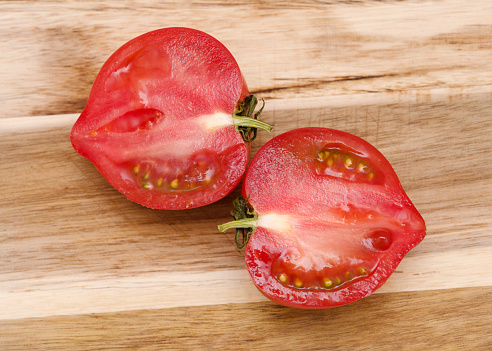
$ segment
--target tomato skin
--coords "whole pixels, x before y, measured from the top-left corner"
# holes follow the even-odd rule
[[[176,27],[156,30],[132,39],[117,50],[104,64],[94,82],[87,104],[72,129],[71,140],[74,149],[93,163],[110,184],[129,199],[144,206],[157,209],[182,209],[198,207],[217,201],[229,194],[239,183],[245,172],[250,153],[250,144],[244,140],[229,121],[222,125],[219,119],[232,115],[238,105],[249,93],[246,83],[237,64],[232,55],[219,41],[207,34],[193,29]],[[192,165],[192,160],[208,158],[216,165],[212,169],[197,163]]]
[[[258,217],[257,227],[248,242],[245,253],[246,266],[256,287],[269,299],[285,306],[307,309],[329,308],[347,304],[368,296],[382,286],[408,252],[424,239],[425,233],[425,222],[404,191],[393,168],[380,152],[366,141],[348,133],[325,128],[301,128],[284,133],[272,139],[259,150],[251,162],[243,182],[242,194]]]

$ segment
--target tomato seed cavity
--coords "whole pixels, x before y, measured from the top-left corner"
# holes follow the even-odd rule
[[[369,165],[369,162],[363,158],[349,151],[343,150],[341,148],[328,145],[317,153],[315,160],[315,169],[318,174],[342,178],[353,181],[377,183],[380,184],[384,182],[383,175],[375,169]]]
[[[148,130],[154,126],[163,117],[163,113],[156,109],[146,108],[148,109],[140,109],[128,112],[112,120],[112,121],[98,129],[98,130],[91,135],[113,132],[111,133],[128,133]]]
[[[288,261],[276,260],[272,266],[272,275],[283,285],[295,289],[320,290],[332,290],[341,288],[347,285],[366,278],[371,272],[375,270],[377,263],[373,263],[373,267],[369,268],[360,266],[348,267],[339,267],[325,268],[319,271],[311,270],[306,272]],[[367,262],[370,266],[372,264]]]
[[[320,290],[329,290],[338,289],[346,285],[362,279],[368,275],[368,271],[363,267],[359,267],[354,271],[347,271],[343,274],[335,275],[338,273],[334,273],[331,277],[322,277],[317,274],[313,276],[312,272],[308,273],[304,272],[296,272],[289,275],[283,272],[275,275],[277,280],[283,285],[297,289]]]
[[[121,167],[121,171],[129,175],[127,178],[132,179],[142,188],[146,190],[160,190],[164,192],[176,192],[191,191],[208,186],[214,183],[220,167],[217,162],[203,161],[209,155],[199,155],[186,165],[179,161],[146,161],[137,163],[129,162]]]

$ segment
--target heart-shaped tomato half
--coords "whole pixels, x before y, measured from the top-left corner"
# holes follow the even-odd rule
[[[222,231],[237,227],[236,241],[239,247],[247,243],[245,254],[247,268],[255,285],[267,297],[283,305],[310,309],[340,306],[368,296],[381,286],[390,276],[408,251],[422,241],[425,235],[425,223],[403,189],[392,166],[378,150],[365,141],[351,134],[326,128],[304,128],[290,131],[273,138],[258,151],[252,161],[244,179],[241,198],[237,199],[232,214],[236,220],[218,227]]]
[[[251,136],[257,131],[249,124],[262,123],[251,117],[257,100],[249,94],[245,81],[236,62],[230,52],[218,41],[206,33],[188,28],[166,28],[144,34],[123,45],[106,61],[95,80],[86,106],[72,129],[71,138],[74,149],[93,163],[111,185],[131,200],[148,207],[162,209],[182,209],[202,206],[216,201],[227,195],[237,186],[245,171],[249,157]],[[266,129],[272,128],[263,124],[258,127]]]

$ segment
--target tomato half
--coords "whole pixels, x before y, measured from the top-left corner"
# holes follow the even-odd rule
[[[390,164],[378,150],[362,139],[344,132],[322,128],[304,128],[287,132],[272,139],[259,150],[253,159],[244,179],[241,198],[237,199],[232,214],[236,220],[218,227],[222,231],[237,227],[236,241],[239,248],[247,242],[245,254],[247,268],[255,285],[265,296],[283,305],[309,309],[334,307],[350,303],[370,295],[387,280],[407,252],[423,240],[425,233],[425,222],[404,191],[395,172]]]
[[[148,207],[160,209],[183,209],[201,206],[217,201],[231,192],[238,184],[245,172],[250,152],[249,143],[256,134],[256,126],[268,130],[272,127],[255,119],[260,112],[253,114],[257,100],[249,94],[247,86],[238,66],[230,52],[218,41],[206,33],[188,28],[166,28],[144,34],[123,45],[106,61],[95,80],[86,106],[72,129],[71,138],[74,149],[93,163],[111,185],[131,200]]]

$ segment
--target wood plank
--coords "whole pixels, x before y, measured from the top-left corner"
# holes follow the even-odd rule
[[[1,203],[10,204],[0,208],[2,220],[0,251],[6,253],[0,259],[0,299],[7,307],[0,312],[0,318],[6,319],[123,311],[130,310],[265,301],[251,283],[244,267],[243,253],[234,248],[232,233],[220,234],[215,226],[228,220],[232,200],[239,191],[213,205],[188,211],[159,211],[147,209],[128,201],[107,184],[91,164],[72,150],[68,136],[76,115],[35,117],[31,132],[23,117],[2,119],[0,126],[9,126],[0,141],[2,163],[0,193]],[[490,94],[475,94],[462,98],[460,105],[447,105],[448,96],[436,95],[424,102],[415,96],[396,102],[389,93],[374,103],[352,96],[334,106],[324,99],[298,99],[296,108],[293,101],[276,101],[265,108],[264,120],[278,124],[272,136],[262,132],[253,152],[269,138],[293,127],[287,121],[297,120],[301,125],[326,126],[347,130],[366,138],[383,151],[394,166],[410,196],[427,221],[428,233],[425,241],[410,253],[380,292],[397,292],[492,286],[492,273],[482,267],[492,266],[492,243],[489,205],[492,200],[491,181],[492,165],[482,160],[491,145],[492,123],[486,116],[491,115]],[[480,130],[462,127],[461,120],[467,120],[470,126],[480,125]]]
[[[0,293],[0,298],[6,306],[0,313],[0,320],[6,320],[63,315],[73,315],[127,311],[143,309],[155,309],[240,303],[263,302],[267,300],[253,285],[245,269],[237,270],[209,270],[196,273],[187,271],[178,273],[160,272],[141,273],[133,277],[108,274],[70,272],[63,275],[27,279],[8,274],[4,276],[12,281],[2,283],[3,289]],[[434,290],[477,287],[490,288],[492,284],[489,274],[470,274],[470,272],[480,272],[490,264],[490,248],[468,252],[452,252],[444,254],[435,254],[431,257],[409,257],[403,261],[395,273],[376,294],[421,291],[429,292]]]
[[[339,308],[317,311],[307,311],[285,308],[269,302],[137,311],[116,313],[29,319],[13,321],[0,321],[0,339],[8,351],[32,349],[41,350],[173,350],[328,350],[450,350],[490,350],[492,346],[492,302],[490,298],[492,287],[487,288],[459,289],[429,292],[386,294],[375,295],[361,301]]]
[[[101,66],[111,53],[128,40],[153,29],[172,26],[192,27],[208,32],[224,43],[236,58],[251,89],[269,100],[290,98],[394,91],[401,94],[418,89],[424,98],[430,88],[463,88],[490,87],[492,79],[492,4],[489,0],[468,1],[464,0],[422,1],[299,1],[281,2],[236,1],[225,4],[214,1],[175,2],[123,1],[105,3],[94,1],[61,2],[47,1],[0,1],[0,34],[3,39],[0,43],[0,51],[9,54],[0,56],[1,78],[3,83],[0,87],[0,117],[29,116],[80,112],[84,106],[92,83]]]

